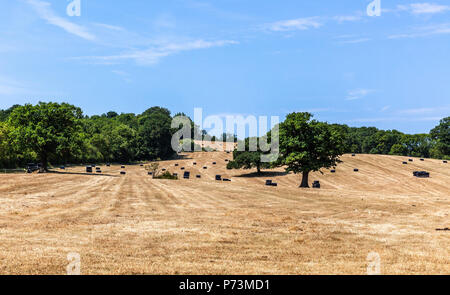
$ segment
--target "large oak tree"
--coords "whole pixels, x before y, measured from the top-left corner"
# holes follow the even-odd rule
[[[306,113],[292,113],[287,116],[285,121],[280,124],[280,151],[281,155],[280,159],[281,165],[285,165],[288,172],[291,171],[295,173],[302,173],[302,181],[300,187],[309,188],[308,177],[310,172],[319,171],[323,168],[330,168],[335,166],[340,162],[339,157],[345,152],[345,138],[342,129],[325,123],[312,120],[312,114]]]

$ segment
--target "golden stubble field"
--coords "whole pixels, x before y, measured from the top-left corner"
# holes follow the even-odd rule
[[[119,176],[120,166],[102,167],[103,175],[84,175],[84,167],[70,168],[61,173],[0,175],[0,274],[66,274],[68,252],[76,252],[81,255],[81,274],[366,274],[367,256],[370,252],[377,252],[381,259],[381,273],[386,274],[450,274],[450,232],[435,229],[450,227],[450,165],[437,160],[420,161],[416,158],[407,165],[402,165],[403,157],[371,155],[343,156],[335,174],[325,171],[311,175],[310,180],[321,180],[322,189],[299,189],[300,176],[283,174],[283,169],[274,170],[261,177],[254,177],[249,170],[225,170],[225,160],[233,156],[223,152],[185,154],[182,160],[161,162],[161,166],[182,175],[181,166],[193,175],[190,180],[153,180],[141,166],[126,166],[127,175]],[[431,179],[419,179],[412,176],[413,170],[425,170],[431,172]],[[218,182],[213,179],[216,174],[231,178],[233,182]],[[266,178],[278,182],[279,187],[268,187],[264,185]],[[202,174],[202,179],[196,179],[195,174]],[[357,173],[353,172],[354,167],[361,170]]]

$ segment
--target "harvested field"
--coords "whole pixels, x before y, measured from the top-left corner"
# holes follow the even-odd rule
[[[63,171],[55,169],[56,173],[0,175],[0,274],[65,274],[68,252],[77,252],[81,255],[81,274],[365,274],[367,266],[366,256],[371,252],[378,252],[381,258],[381,273],[386,274],[450,274],[450,232],[435,230],[450,227],[450,166],[439,160],[415,160],[407,165],[401,164],[409,158],[390,156],[368,155],[344,155],[334,174],[329,171],[311,174],[309,182],[319,179],[322,189],[299,189],[300,175],[285,174],[281,168],[266,173],[258,178],[253,170],[226,170],[226,159],[231,159],[233,155],[223,152],[185,154],[183,159],[162,162],[160,167],[182,176],[181,167],[200,178],[173,180],[153,180],[140,165],[126,167],[127,175],[120,175],[120,166],[101,166],[102,174],[85,174],[85,167],[68,167]],[[432,177],[425,179],[415,178],[412,171],[429,171]],[[215,182],[215,175],[230,178],[232,182]],[[278,187],[269,187],[264,184],[268,178],[278,183]]]

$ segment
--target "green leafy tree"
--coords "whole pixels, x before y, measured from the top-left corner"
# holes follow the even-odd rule
[[[312,114],[308,113],[292,113],[287,116],[285,121],[280,124],[280,163],[287,166],[286,170],[296,173],[302,173],[302,181],[300,187],[309,188],[308,177],[310,172],[319,171],[323,168],[330,168],[335,166],[340,162],[339,158],[345,151],[345,136],[341,129],[333,127],[325,123],[312,120]]]
[[[437,157],[446,158],[450,158],[450,117],[446,117],[441,120],[439,125],[432,129],[430,133],[431,137],[436,143],[434,150],[434,155]]]
[[[65,154],[69,153],[74,149],[73,142],[77,142],[77,137],[81,131],[80,119],[82,118],[82,113],[81,109],[69,104],[65,103],[60,104],[52,102],[48,103],[41,102],[36,105],[27,104],[14,109],[10,115],[8,123],[13,130],[14,140],[17,145],[25,150],[29,149],[35,152],[39,160],[43,165],[43,170],[48,172],[48,161],[50,156],[56,156],[56,158],[63,158]]]
[[[234,150],[233,155],[233,161],[228,162],[227,169],[249,169],[256,168],[258,174],[261,174],[261,169],[266,168],[272,168],[274,164],[270,163],[261,161],[261,156],[266,153],[262,151],[258,146],[255,151],[250,151],[250,143],[251,139],[246,137],[245,142],[245,151]],[[256,142],[257,138],[253,138],[254,142]]]

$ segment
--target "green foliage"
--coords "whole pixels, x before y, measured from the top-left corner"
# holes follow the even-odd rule
[[[432,151],[433,156],[446,159],[450,158],[450,117],[446,117],[440,121],[440,124],[431,130],[430,134],[432,139],[436,141],[436,144]]]
[[[285,165],[287,171],[291,171],[295,173],[303,173],[302,187],[308,187],[308,173],[314,171],[319,171],[323,168],[330,168],[337,165],[340,161],[339,158],[345,151],[345,136],[341,129],[325,123],[312,120],[312,114],[308,113],[292,113],[287,115],[286,119],[280,126],[280,140],[281,164]]]
[[[160,179],[177,180],[178,178],[178,177],[173,175],[168,171],[166,171],[166,172],[160,175],[153,177],[156,179]]]
[[[41,102],[34,106],[29,104],[15,108],[9,116],[8,123],[11,127],[15,145],[26,150],[30,150],[36,153],[39,160],[43,165],[45,171],[50,157],[60,158],[65,159],[69,157],[77,147],[80,142],[78,140],[78,135],[81,131],[81,126],[80,121],[82,117],[82,110],[76,107],[65,103],[60,104],[56,103],[45,103]]]
[[[258,173],[259,174],[263,168],[269,168],[273,167],[273,163],[261,162],[261,156],[266,153],[262,152],[260,148],[256,146],[252,149],[256,151],[251,151],[250,147],[251,145],[250,143],[252,139],[256,144],[259,139],[257,138],[249,139],[251,138],[245,138],[245,151],[239,151],[236,149],[233,153],[233,161],[228,162],[227,169],[249,169],[256,168]]]

